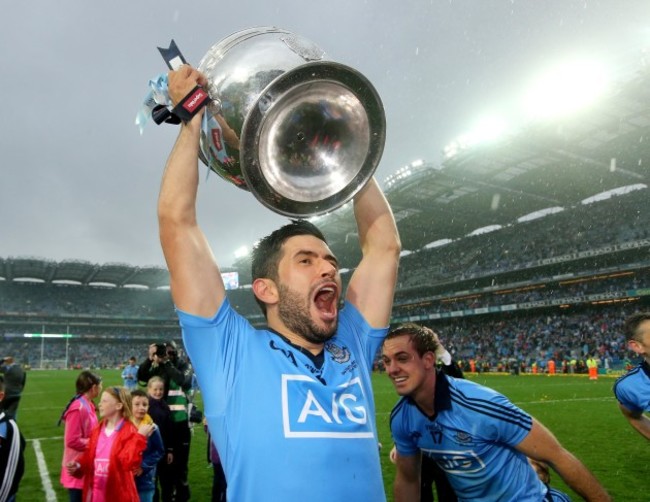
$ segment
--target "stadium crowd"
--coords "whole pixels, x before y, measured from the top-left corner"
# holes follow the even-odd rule
[[[549,360],[554,360],[559,367],[563,361],[585,361],[590,354],[598,357],[601,367],[606,369],[621,368],[630,355],[626,345],[623,330],[624,319],[634,310],[618,306],[607,308],[587,308],[569,312],[551,312],[533,315],[501,315],[497,318],[484,317],[458,318],[432,325],[456,359],[465,361],[476,360],[476,367],[494,370],[511,367],[514,361],[530,370],[534,363],[541,370],[545,369]]]
[[[536,266],[543,260],[583,251],[596,250],[622,244],[646,240],[650,235],[650,223],[637,209],[645,203],[647,194],[642,190],[638,192],[572,208],[537,219],[508,226],[492,232],[462,238],[445,245],[415,252],[402,258],[398,290],[450,281],[458,281],[487,274],[526,269]],[[602,221],[609,221],[608,225],[603,225]]]

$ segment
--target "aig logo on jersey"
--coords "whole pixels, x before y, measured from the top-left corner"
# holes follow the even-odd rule
[[[475,473],[485,469],[485,464],[481,458],[472,450],[459,451],[447,450],[422,450],[434,459],[443,470],[449,473],[459,475]]]
[[[283,374],[282,379],[282,404],[284,435],[288,438],[367,438],[374,437],[370,422],[371,418],[367,406],[367,398],[359,378],[355,378],[337,388],[327,387],[317,380],[305,375],[291,375]]]

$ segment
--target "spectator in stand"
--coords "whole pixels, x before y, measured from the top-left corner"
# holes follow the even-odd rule
[[[614,393],[619,403],[619,408],[632,427],[650,441],[650,418],[644,414],[650,411],[650,312],[642,312],[630,316],[626,321],[625,327],[628,339],[629,348],[642,358],[642,362],[616,381],[614,388]]]
[[[26,374],[21,364],[16,363],[13,356],[4,357],[4,364],[0,369],[0,373],[4,374],[5,396],[3,401],[0,405],[0,410],[5,412],[8,417],[16,420],[18,405],[22,395],[26,380]]]
[[[99,396],[102,390],[102,380],[100,376],[90,371],[84,370],[78,376],[76,382],[76,393],[66,406],[58,423],[65,422],[64,439],[64,449],[61,475],[60,479],[62,486],[68,490],[70,502],[82,502],[83,478],[72,476],[65,467],[69,463],[82,455],[87,447],[91,433],[98,423],[95,406],[93,400]]]
[[[122,372],[121,376],[123,380],[124,387],[131,391],[137,388],[138,380],[138,366],[136,363],[136,358],[133,356],[129,358],[129,363],[124,368]]]
[[[140,366],[138,372],[138,381],[145,383],[153,376],[160,376],[165,383],[165,400],[170,408],[173,434],[173,460],[171,464],[162,463],[159,478],[163,502],[187,502],[190,497],[190,489],[188,481],[188,468],[191,433],[189,422],[189,399],[187,394],[192,386],[193,371],[191,365],[179,355],[176,343],[171,341],[165,344],[153,344],[149,346],[149,356]]]

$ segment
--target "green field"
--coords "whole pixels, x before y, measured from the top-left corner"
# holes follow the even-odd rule
[[[582,377],[511,376],[481,375],[472,379],[506,394],[515,403],[545,424],[569,450],[577,456],[593,471],[617,501],[649,501],[648,482],[650,478],[648,443],[630,427],[620,413],[611,391],[613,379],[601,377],[596,383]],[[77,371],[30,371],[28,375],[27,384],[19,410],[19,423],[28,443],[26,451],[26,472],[20,487],[19,501],[47,500],[43,480],[46,468],[54,492],[59,501],[67,501],[67,494],[60,486],[59,481],[63,428],[55,426],[61,411],[73,393]],[[374,375],[374,382],[380,440],[384,446],[381,453],[386,490],[390,501],[394,470],[387,457],[390,449],[389,414],[397,397],[386,375]],[[212,472],[206,462],[206,435],[199,426],[193,435],[190,468],[190,483],[194,500],[200,501],[209,500]],[[121,381],[117,371],[101,371],[105,385],[119,385]],[[552,484],[576,497],[563,484],[557,475],[552,475]],[[36,451],[40,447],[45,464],[39,469]]]

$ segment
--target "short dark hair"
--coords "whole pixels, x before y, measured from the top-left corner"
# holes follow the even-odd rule
[[[432,330],[414,323],[405,323],[391,330],[386,336],[383,343],[390,339],[402,336],[408,336],[410,341],[413,345],[419,356],[421,357],[427,352],[431,352],[435,353],[439,346],[439,344],[434,336]]]
[[[626,336],[628,340],[636,340],[634,341],[642,342],[640,335],[637,330],[640,324],[645,321],[650,319],[650,312],[638,312],[627,317],[624,324],[624,331]]]
[[[293,220],[288,224],[283,226],[262,239],[253,247],[251,269],[253,282],[259,278],[268,278],[277,282],[278,278],[278,267],[282,254],[282,246],[290,237],[305,235],[311,235],[321,240],[327,244],[327,241],[321,231],[313,224],[305,220]],[[265,304],[255,297],[257,302],[266,317],[266,308]]]
[[[88,391],[95,385],[100,384],[102,380],[100,376],[93,372],[87,370],[83,370],[79,375],[76,381],[76,391],[78,395],[84,394]]]
[[[131,390],[131,394],[132,398],[135,397],[144,397],[148,399],[148,395],[147,394],[144,390],[135,388],[137,389],[135,389]]]

